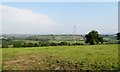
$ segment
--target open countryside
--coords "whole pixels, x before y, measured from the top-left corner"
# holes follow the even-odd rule
[[[54,40],[53,35],[48,35],[40,36],[32,35],[34,36],[27,35],[29,36],[23,35],[19,37],[17,36],[19,35],[6,35],[6,37],[10,37],[8,39],[8,41],[5,41],[6,39],[3,40],[3,44],[5,42],[8,42],[6,44],[8,48],[2,48],[2,58],[3,56],[2,69],[5,70],[116,70],[119,68],[118,61],[118,46],[117,41],[114,36],[117,36],[115,35],[109,35],[103,40],[106,41],[102,44],[96,45],[89,45],[85,43],[85,41],[82,36],[76,36],[76,43],[74,43],[74,37],[70,35],[56,35]],[[13,43],[14,44],[11,46],[15,48],[11,48],[9,44]],[[25,43],[25,47],[24,44],[22,46],[22,42]],[[68,39],[72,39],[73,37],[73,41]],[[58,46],[56,45],[57,43],[58,45]],[[17,37],[12,37],[15,36]],[[36,46],[34,45],[37,44]],[[25,38],[26,36],[26,40]],[[67,36],[67,40],[66,38]],[[8,46],[7,44],[8,43]],[[41,44],[42,43],[44,44]]]
[[[120,33],[118,30],[118,13],[117,15],[118,9],[118,3],[116,2],[61,2],[5,2],[0,5],[0,10],[2,10],[3,11],[1,19],[3,27],[0,23],[0,27],[2,27],[1,31],[0,36],[0,64],[1,68],[0,70],[5,71],[60,71],[75,71],[73,70],[80,71],[85,71],[83,70],[90,71],[107,71],[111,70],[113,71],[117,71],[120,69],[119,56],[120,37]]]
[[[112,44],[114,45],[103,45],[85,46],[66,46],[48,47],[44,47],[26,48],[7,48],[3,49],[3,70],[81,70],[79,69],[88,70],[117,70],[118,68],[118,45],[114,44],[116,45]]]

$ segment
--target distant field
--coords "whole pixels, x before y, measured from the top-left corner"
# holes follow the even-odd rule
[[[75,35],[75,38],[74,35],[39,35],[37,36],[32,36],[28,38],[32,38],[43,39],[47,39],[57,41],[73,41],[75,39],[79,41],[80,40],[84,40],[82,35]]]
[[[75,43],[75,39],[77,43],[80,43],[85,44],[85,35],[75,35],[75,36],[71,34],[63,34],[55,35],[51,34],[45,35],[23,35],[25,34],[21,35],[16,35],[12,34],[14,35],[2,35],[9,38],[10,38],[14,41],[21,41],[26,42],[37,43],[41,41],[53,42],[58,43],[63,42],[63,41],[71,43]],[[112,35],[100,35],[104,38],[104,42],[105,44],[108,43],[117,43],[116,35],[114,34]],[[1,45],[1,41],[0,43]]]
[[[76,43],[80,43],[85,44],[85,41],[76,41]],[[63,41],[48,41],[51,42],[58,43],[63,42]],[[75,41],[64,41],[66,42],[71,43],[75,43]]]
[[[116,44],[112,44],[114,45],[97,45],[89,46],[91,45],[85,46],[61,46],[45,47],[27,48],[3,48],[2,50],[3,60],[2,69],[5,70],[81,70],[79,69],[88,70],[105,70],[107,69],[114,70],[118,68],[118,45]]]

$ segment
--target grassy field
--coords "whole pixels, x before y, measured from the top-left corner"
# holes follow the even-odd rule
[[[116,44],[112,44],[114,45],[97,45],[89,46],[91,45],[85,46],[62,46],[44,47],[26,48],[3,48],[2,51],[3,58],[2,69],[5,70],[81,70],[79,69],[86,70],[114,70],[118,68],[118,45]]]
[[[46,39],[47,38],[51,40],[54,40],[55,38],[55,41],[60,41],[58,40],[63,41],[67,41],[74,40],[74,35],[69,36],[71,35],[40,35],[42,36],[38,35],[40,36],[35,36],[32,38],[41,38]],[[76,35],[75,38],[77,40],[84,40],[82,36],[78,35],[80,36]]]

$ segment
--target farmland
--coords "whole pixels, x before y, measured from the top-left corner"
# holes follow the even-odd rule
[[[37,47],[19,48],[2,48],[2,54],[3,58],[2,67],[3,70],[81,70],[79,69],[86,70],[114,70],[118,69],[118,45],[116,44],[110,44],[108,45],[93,45],[75,46],[53,46],[41,47]]]
[[[118,28],[118,13],[120,13],[118,2],[91,2],[87,1],[83,2],[79,1],[73,1],[61,1],[49,2],[45,1],[39,2],[40,1],[24,2],[23,1],[17,2],[5,2],[3,1],[0,6],[0,10],[3,12],[0,12],[1,17],[0,32],[0,71],[7,72],[8,71],[14,72],[18,71],[22,72],[45,71],[56,72],[56,71],[71,72],[75,71],[80,72],[86,70],[91,72],[94,70],[97,72],[111,71],[111,70],[116,72],[120,71],[120,58],[119,54],[120,54],[119,50],[120,44],[120,32]]]
[[[85,35],[75,35],[75,36],[72,34],[63,34],[55,35],[51,34],[45,35],[34,35],[30,34],[32,35],[26,34],[27,35],[23,34],[10,34],[12,35],[8,34],[5,34],[0,37],[3,37],[2,44],[0,41],[0,45],[1,45],[1,43],[3,48],[12,47],[32,47],[30,46],[34,47],[35,43],[37,47],[40,46],[54,46],[50,44],[58,45],[62,45],[59,43],[63,42],[67,42],[67,45],[85,45],[85,40],[86,42],[85,38]],[[104,39],[103,45],[104,44],[116,44],[117,42],[116,35],[114,34],[112,35],[101,35]],[[41,42],[45,42],[46,45],[42,45],[40,44]],[[76,43],[78,44],[75,44]]]

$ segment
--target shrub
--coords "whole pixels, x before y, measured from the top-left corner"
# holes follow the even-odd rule
[[[35,43],[34,46],[37,47],[40,45],[37,43]]]
[[[29,43],[25,42],[24,42],[22,46],[24,47],[28,47],[29,45]]]
[[[15,41],[14,40],[13,47],[22,47],[22,42],[20,41]]]
[[[50,43],[48,42],[39,42],[39,46],[42,46],[40,47],[45,46],[50,46]]]
[[[32,42],[28,43],[28,47],[35,47],[34,43],[30,43]]]
[[[70,45],[70,43],[66,42],[60,42],[62,43],[57,44],[61,46],[66,45]]]
[[[50,46],[58,46],[58,44],[53,42],[52,43],[51,41]]]

